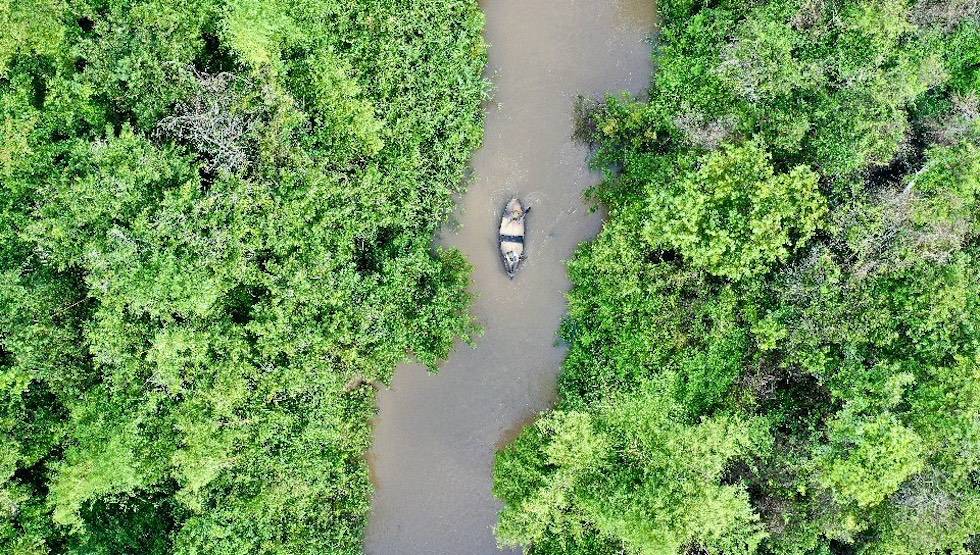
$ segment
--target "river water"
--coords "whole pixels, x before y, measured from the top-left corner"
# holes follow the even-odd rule
[[[459,225],[444,229],[439,242],[459,248],[472,264],[473,315],[485,329],[475,348],[460,344],[435,375],[414,364],[399,366],[390,388],[379,395],[379,413],[374,422],[374,446],[368,455],[376,488],[364,548],[371,555],[477,555],[498,553],[492,530],[501,504],[491,494],[493,453],[554,400],[557,374],[566,350],[556,343],[556,331],[565,309],[565,293],[569,287],[564,265],[578,243],[594,236],[602,222],[599,214],[590,213],[581,192],[599,178],[587,169],[587,148],[573,141],[573,105],[577,95],[599,96],[612,91],[645,92],[651,71],[649,36],[653,31],[654,7],[653,0],[485,0],[486,37],[490,45],[487,76],[494,84],[493,100],[487,105],[485,146],[473,158],[473,180],[454,214]],[[501,206],[515,194],[534,208],[528,218],[527,261],[513,282],[503,273],[495,246]]]

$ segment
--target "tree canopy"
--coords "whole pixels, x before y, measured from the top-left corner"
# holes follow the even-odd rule
[[[980,554],[980,51],[980,13],[975,2],[959,0],[774,0],[769,2],[669,0],[658,2],[662,23],[654,55],[656,73],[648,101],[613,96],[591,113],[596,165],[606,177],[590,194],[608,208],[609,218],[596,240],[582,246],[568,266],[573,283],[562,336],[571,346],[560,377],[558,404],[497,455],[494,490],[505,503],[497,533],[503,545],[523,545],[528,554],[899,555]]]
[[[388,379],[396,363],[411,355],[431,366],[447,355],[456,337],[469,335],[467,265],[458,252],[433,247],[432,235],[449,212],[470,155],[481,141],[485,53],[482,15],[474,1],[326,0],[0,0],[0,444],[0,551],[17,555],[153,553],[358,553],[371,490],[365,459],[375,392],[365,382]]]

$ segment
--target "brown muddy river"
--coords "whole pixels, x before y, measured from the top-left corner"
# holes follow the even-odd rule
[[[498,553],[493,533],[500,504],[491,494],[491,470],[495,450],[555,400],[556,376],[565,352],[556,342],[556,331],[564,311],[568,283],[564,265],[578,243],[595,235],[602,217],[589,211],[581,192],[599,178],[587,169],[587,148],[572,141],[574,101],[577,95],[599,96],[612,91],[644,92],[651,73],[649,37],[653,30],[654,8],[653,0],[485,0],[480,3],[486,14],[486,37],[490,45],[487,76],[494,84],[493,100],[486,107],[486,141],[472,162],[474,177],[455,214],[460,225],[442,232],[441,243],[460,248],[472,265],[473,315],[485,329],[475,348],[460,344],[437,374],[428,375],[420,365],[401,365],[389,390],[381,392],[373,448],[369,455],[376,489],[364,549],[371,555],[477,555]],[[528,218],[527,261],[513,282],[504,275],[495,245],[501,207],[514,194],[534,208]]]

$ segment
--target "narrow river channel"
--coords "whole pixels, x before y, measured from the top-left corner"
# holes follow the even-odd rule
[[[478,555],[498,553],[492,530],[501,504],[491,494],[491,474],[494,452],[554,400],[556,376],[565,352],[554,335],[563,315],[568,284],[564,264],[578,243],[595,235],[602,221],[598,214],[590,213],[581,192],[599,178],[587,169],[587,149],[571,139],[573,128],[572,109],[577,94],[600,96],[609,91],[644,92],[651,72],[649,37],[653,30],[654,0],[481,0],[486,16],[486,37],[490,45],[487,76],[494,84],[493,100],[486,108],[486,139],[473,161],[474,179],[456,211],[459,226],[445,229],[440,242],[459,248],[473,265],[473,314],[486,331],[473,348],[460,344],[438,374],[430,375],[417,365],[402,365],[397,371],[390,389],[380,394],[380,411],[374,425],[374,447],[368,455],[376,488],[364,549],[371,555]],[[513,282],[507,279],[495,250],[499,211],[512,194],[534,207],[528,218],[528,261]]]

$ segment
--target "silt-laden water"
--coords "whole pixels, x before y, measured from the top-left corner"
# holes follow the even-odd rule
[[[649,36],[653,31],[654,5],[651,0],[488,0],[480,2],[486,14],[486,37],[490,45],[487,75],[494,85],[493,101],[486,107],[486,134],[484,146],[473,159],[474,180],[459,205],[454,218],[462,225],[443,231],[440,242],[460,249],[473,266],[473,314],[486,331],[473,348],[461,344],[436,374],[431,375],[418,365],[402,365],[397,371],[390,389],[380,394],[373,450],[368,454],[376,487],[364,550],[371,555],[478,555],[498,553],[492,530],[501,504],[491,494],[491,471],[495,450],[514,437],[519,429],[554,402],[556,376],[565,353],[555,335],[565,308],[566,264],[577,244],[594,236],[602,222],[598,214],[590,213],[581,193],[599,177],[587,169],[587,148],[573,141],[573,106],[577,95],[598,96],[617,91],[643,92],[651,72]],[[507,280],[495,247],[501,207],[514,194],[534,208],[528,218],[528,261],[513,281]]]

